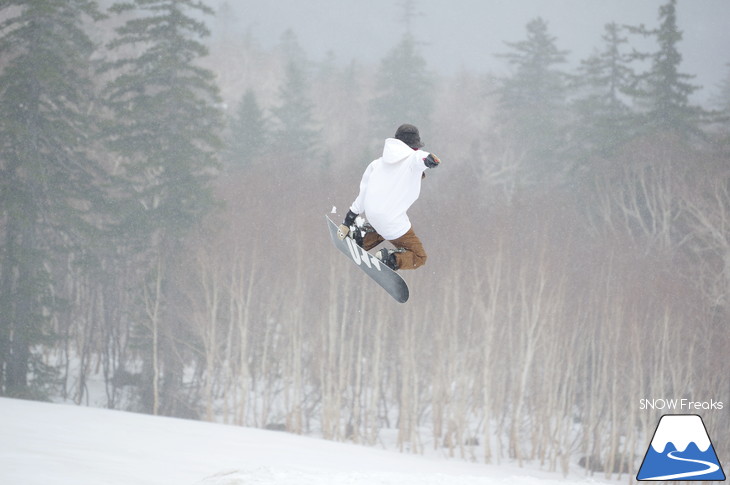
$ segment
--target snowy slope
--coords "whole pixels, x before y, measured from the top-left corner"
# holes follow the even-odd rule
[[[7,399],[0,399],[0,485],[81,485],[85,484],[128,485],[162,484],[235,485],[320,485],[324,484],[371,485],[452,485],[614,483],[584,476],[579,472],[564,480],[560,475],[510,466],[491,466],[468,463],[456,460],[436,459],[276,432],[82,407]]]

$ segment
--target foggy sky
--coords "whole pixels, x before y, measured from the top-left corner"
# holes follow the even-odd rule
[[[409,29],[418,41],[430,70],[449,74],[463,69],[473,72],[491,72],[501,76],[507,73],[505,61],[494,56],[509,51],[504,42],[522,41],[526,35],[526,24],[538,15],[546,20],[559,48],[570,51],[569,59],[572,66],[603,46],[601,36],[607,23],[636,25],[644,24],[649,28],[658,27],[658,9],[666,0],[412,0],[413,8],[406,23],[403,4],[408,0],[208,0],[215,9],[226,2],[236,14],[226,19],[228,31],[249,33],[265,47],[276,45],[286,29],[291,28],[312,60],[322,60],[331,51],[341,63],[357,59],[363,62],[377,62],[385,56]],[[680,47],[683,55],[682,72],[697,75],[693,83],[704,87],[695,98],[703,103],[730,71],[730,0],[677,0],[678,25],[684,34]]]

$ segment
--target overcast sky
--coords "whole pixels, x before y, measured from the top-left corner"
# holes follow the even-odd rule
[[[342,62],[358,59],[364,62],[378,62],[401,38],[408,28],[421,44],[421,52],[432,71],[454,72],[462,68],[477,72],[506,73],[505,61],[493,55],[509,51],[503,42],[524,40],[526,23],[539,16],[547,21],[551,34],[556,37],[558,47],[569,51],[572,64],[586,57],[602,45],[601,37],[605,25],[611,22],[633,25],[645,24],[649,29],[658,26],[658,10],[667,0],[410,0],[262,0],[208,0],[216,7],[226,2],[235,12],[236,30],[249,31],[266,48],[278,43],[284,30],[291,28],[312,60],[322,60],[327,52],[332,52]],[[683,54],[682,72],[698,75],[693,83],[704,86],[697,99],[704,101],[730,72],[730,0],[677,0],[678,24],[684,35],[680,48]],[[413,4],[408,24],[404,21],[405,3]]]

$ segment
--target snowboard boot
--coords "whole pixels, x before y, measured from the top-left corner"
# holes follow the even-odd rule
[[[395,254],[398,252],[402,252],[402,250],[395,250],[391,249],[383,248],[376,253],[376,258],[382,262],[387,266],[396,272],[398,269],[398,265],[397,260]]]
[[[355,241],[358,246],[363,247],[363,238],[367,233],[374,232],[374,228],[368,223],[366,223],[361,226],[355,225],[351,226],[350,229],[349,236]]]

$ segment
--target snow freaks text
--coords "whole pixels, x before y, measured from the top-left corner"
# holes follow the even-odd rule
[[[711,410],[723,410],[723,402],[714,400],[706,401],[694,401],[686,398],[678,399],[650,399],[642,398],[639,402],[639,410],[667,410],[686,411]]]

